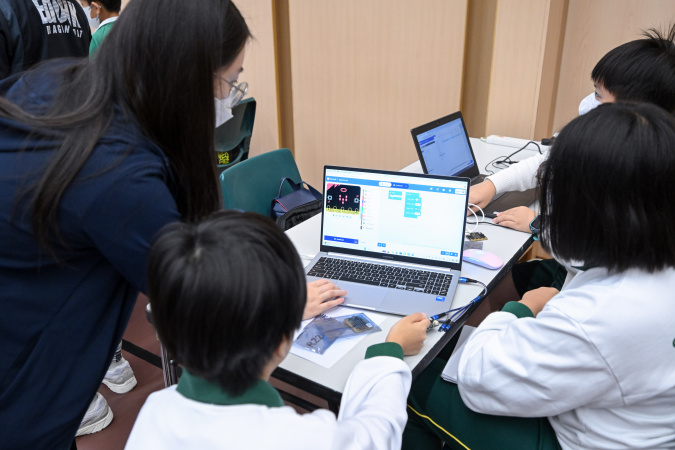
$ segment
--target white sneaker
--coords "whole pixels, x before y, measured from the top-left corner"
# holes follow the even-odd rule
[[[127,393],[137,385],[137,381],[131,368],[127,360],[121,355],[121,342],[120,344],[102,382],[113,392],[119,394]]]
[[[100,393],[96,393],[87,410],[77,432],[76,437],[78,436],[95,433],[100,431],[107,427],[113,420],[113,414],[104,397]]]

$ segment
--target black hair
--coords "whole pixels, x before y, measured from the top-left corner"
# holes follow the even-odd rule
[[[253,213],[222,211],[197,224],[174,223],[166,226],[150,250],[148,262],[148,290],[153,318],[160,340],[170,354],[192,373],[218,385],[230,395],[239,395],[259,379],[263,369],[285,337],[290,338],[300,324],[306,300],[306,280],[300,259],[291,241],[269,218]]]
[[[121,0],[85,0],[91,5],[92,2],[96,2],[101,4],[106,10],[110,12],[119,13],[121,8]]]
[[[595,66],[591,75],[592,80],[600,84],[606,89],[619,101],[632,101],[653,103],[671,113],[675,113],[675,23],[666,35],[652,28],[644,33],[645,38],[626,43],[615,48],[606,54]]]
[[[92,60],[84,59],[60,66],[56,74],[60,84],[50,110],[38,115],[31,114],[0,97],[0,115],[30,126],[51,139],[59,139],[60,146],[40,174],[40,179],[30,188],[32,228],[40,244],[53,254],[51,235],[61,238],[56,219],[62,197],[95,149],[98,141],[112,123],[116,107],[126,117],[138,124],[142,132],[162,149],[170,164],[176,184],[173,190],[178,209],[185,220],[196,220],[220,208],[220,191],[217,181],[214,145],[215,122],[214,91],[215,71],[233,62],[251,35],[245,21],[233,3],[221,0],[132,0],[108,35]]]
[[[573,120],[561,130],[540,170],[539,181],[541,209],[542,243],[545,249],[560,258],[570,261],[581,261],[586,266],[606,268],[611,271],[638,269],[651,272],[668,267],[675,267],[675,228],[672,223],[675,213],[675,120],[662,109],[650,104],[615,103],[601,105],[588,113]]]

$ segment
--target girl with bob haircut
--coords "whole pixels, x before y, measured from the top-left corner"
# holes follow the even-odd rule
[[[279,394],[268,382],[270,375],[291,349],[294,333],[300,325],[306,298],[305,275],[299,256],[287,236],[269,219],[256,214],[228,211],[215,214],[199,224],[170,224],[150,249],[148,264],[148,287],[154,322],[160,339],[168,352],[180,361],[184,369],[179,383],[149,396],[138,417],[126,446],[128,450],[154,448],[170,449],[199,448],[351,449],[394,450],[400,448],[402,431],[407,419],[405,405],[411,382],[411,370],[402,358],[419,352],[424,342],[429,321],[420,313],[403,318],[391,328],[385,342],[369,346],[365,359],[356,365],[346,385],[338,419],[329,411],[319,410],[303,415],[283,403]]]
[[[93,60],[57,60],[0,82],[0,236],[0,284],[1,288],[0,346],[3,350],[0,366],[0,432],[5,448],[70,448],[83,415],[101,382],[126,325],[139,291],[145,291],[145,262],[150,243],[157,230],[170,222],[197,220],[220,208],[214,151],[215,111],[214,98],[225,98],[235,88],[250,31],[234,3],[222,0],[132,0]]]
[[[661,108],[646,104],[619,103],[603,105],[573,120],[560,132],[540,173],[541,239],[546,250],[577,274],[560,292],[550,287],[527,292],[520,302],[508,302],[501,312],[490,314],[469,338],[459,361],[458,386],[442,381],[435,361],[412,386],[408,423],[402,448],[437,448],[442,439],[452,448],[576,449],[675,448],[675,302],[671,293],[675,291],[675,195],[675,120]]]

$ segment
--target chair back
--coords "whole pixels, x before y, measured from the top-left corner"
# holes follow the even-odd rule
[[[248,158],[251,137],[255,118],[256,106],[256,102],[254,98],[246,98],[237,104],[232,110],[233,117],[215,130],[215,149],[218,154],[219,163],[218,166],[219,173]]]
[[[280,149],[258,155],[239,163],[220,174],[220,180],[223,197],[224,209],[237,209],[259,213],[269,217],[272,201],[277,197],[282,177],[288,177],[297,183],[301,182],[300,174],[292,154],[289,149]],[[291,188],[286,182],[281,195],[290,194]]]

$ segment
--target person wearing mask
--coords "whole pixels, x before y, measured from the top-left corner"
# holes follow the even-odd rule
[[[675,449],[675,303],[671,294],[675,288],[675,234],[671,226],[675,211],[675,195],[653,195],[675,191],[675,119],[660,107],[645,103],[616,103],[603,105],[573,120],[561,130],[540,170],[538,186],[541,209],[541,243],[562,265],[582,267],[579,272],[560,292],[553,288],[540,288],[526,293],[521,300],[507,303],[502,311],[489,315],[468,338],[459,361],[458,385],[440,379],[444,363],[435,359],[413,384],[409,400],[409,419],[403,439],[403,449],[440,448],[442,440],[451,448],[492,449]]]
[[[53,61],[0,84],[0,231],[4,244],[0,246],[1,328],[0,391],[0,435],[6,448],[69,448],[121,339],[139,291],[146,292],[145,263],[151,240],[159,229],[170,222],[197,220],[221,208],[214,147],[216,111],[214,100],[236,95],[237,78],[243,69],[244,47],[251,34],[236,6],[230,1],[132,0],[110,34],[94,59]],[[323,301],[345,294],[329,286],[309,291],[306,311],[315,311],[339,303]],[[148,64],[147,55],[153,55],[153,64]],[[167,79],[158,84],[158,74]]]
[[[86,57],[89,52],[91,33],[85,13],[75,0],[43,0],[39,1],[27,0],[3,0],[0,4],[0,79],[29,69],[41,61],[62,57]]]
[[[670,113],[675,113],[675,43],[675,23],[666,34],[654,29],[646,31],[643,38],[623,44],[613,49],[603,56],[593,69],[591,75],[595,91],[583,99],[579,106],[579,115],[583,114],[603,103],[630,101],[646,102],[658,105]],[[547,154],[541,154],[529,158],[486,178],[486,180],[472,187],[469,196],[469,202],[484,208],[496,195],[511,191],[522,191],[530,189],[536,185],[536,173]],[[525,207],[519,207],[500,213],[494,221],[500,225],[526,232],[530,231],[529,224],[536,215],[535,211]]]
[[[81,0],[81,3],[89,20],[90,27],[95,30],[92,36],[91,43],[89,47],[89,56],[93,57],[97,50],[119,16],[121,7],[121,0],[97,0],[95,1]]]
[[[644,38],[625,43],[611,50],[600,59],[590,74],[596,90],[580,102],[579,111],[580,116],[604,103],[632,101],[653,103],[670,113],[675,113],[675,23],[666,34],[653,29],[646,32]],[[520,299],[527,291],[541,287],[553,287],[560,289],[574,274],[575,270],[564,267],[552,258],[540,261],[536,260],[517,264],[512,269],[486,298],[467,321],[469,325],[476,326],[491,312],[501,310],[507,301]],[[548,154],[544,153],[526,159],[489,177],[483,182],[471,188],[468,201],[482,207],[488,204],[494,196],[512,190],[526,190],[536,186],[536,173]],[[497,224],[530,233],[530,225],[539,213],[527,207],[517,207],[500,213],[493,221]]]

